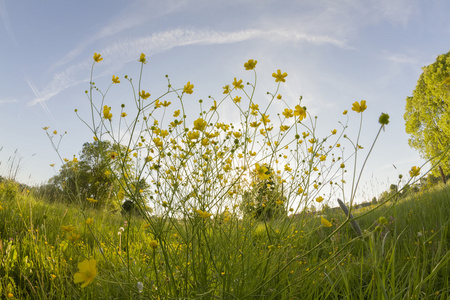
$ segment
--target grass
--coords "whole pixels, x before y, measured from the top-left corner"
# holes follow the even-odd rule
[[[321,226],[320,219],[314,216],[282,219],[268,222],[240,219],[232,216],[227,222],[217,216],[213,219],[193,218],[180,219],[151,217],[152,226],[159,228],[159,237],[149,233],[144,220],[134,216],[127,217],[109,212],[90,209],[81,210],[77,207],[59,203],[48,203],[10,181],[4,181],[0,187],[0,255],[1,259],[0,278],[0,292],[5,297],[25,299],[217,299],[448,299],[450,295],[449,241],[450,187],[442,186],[394,203],[389,202],[377,209],[366,208],[353,212],[365,234],[363,238],[356,237],[348,223],[338,229],[346,220],[341,211],[328,211],[327,217],[334,225],[329,228]],[[98,273],[92,284],[84,288],[74,283],[73,276],[78,270],[77,263],[90,258],[97,259]],[[66,232],[60,228],[69,225],[76,226],[74,231]],[[153,240],[164,241],[155,248],[150,246]],[[86,218],[93,218],[94,224],[86,225]]]

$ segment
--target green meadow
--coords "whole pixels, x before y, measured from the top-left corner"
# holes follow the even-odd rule
[[[150,242],[155,238],[147,231],[145,219],[135,216],[125,217],[120,214],[90,209],[80,211],[79,207],[58,203],[48,203],[12,182],[4,181],[0,186],[1,292],[4,297],[23,299],[257,299],[447,299],[450,295],[450,253],[449,244],[450,186],[441,186],[396,202],[388,202],[377,210],[366,213],[371,207],[353,212],[365,235],[358,238],[348,224],[338,229],[347,219],[339,210],[327,215],[332,221],[332,227],[321,226],[320,218],[308,216],[266,222],[243,220],[233,217],[226,223],[217,219],[202,220],[154,219],[165,237],[164,242],[153,249]],[[78,271],[77,264],[87,258],[96,258],[98,271],[93,283],[82,289],[74,281],[74,274]],[[73,231],[67,232],[61,228],[68,225],[74,226]],[[86,225],[86,218],[93,218],[93,224]]]
[[[389,129],[389,115],[382,113],[372,145],[361,145],[365,127],[364,112],[371,107],[365,100],[355,102],[338,114],[341,119],[335,127],[324,131],[302,103],[302,97],[295,101],[283,97],[283,85],[289,75],[279,69],[271,75],[274,82],[271,92],[263,91],[267,101],[260,101],[256,69],[257,61],[250,59],[230,84],[225,85],[217,98],[209,96],[207,100],[195,100],[195,84],[190,82],[179,88],[173,86],[167,75],[167,91],[158,96],[150,95],[150,84],[141,79],[148,61],[142,53],[136,63],[139,76],[134,80],[128,76],[113,75],[108,83],[94,83],[95,64],[104,63],[100,54],[94,53],[85,107],[74,110],[82,125],[92,131],[92,141],[85,143],[79,156],[60,152],[59,147],[66,136],[48,127],[43,128],[61,164],[57,174],[42,186],[30,187],[17,183],[12,175],[0,181],[0,293],[4,299],[448,299],[450,295],[450,254],[449,243],[450,187],[444,183],[428,187],[418,182],[426,173],[421,167],[412,166],[408,176],[399,176],[398,185],[365,207],[357,207],[356,197],[362,172],[380,134]],[[117,84],[129,84],[131,97],[119,107],[109,103]],[[339,195],[350,210],[349,217],[339,208],[330,208]],[[230,114],[232,109],[237,121],[228,124],[222,116]],[[356,131],[348,130],[349,119],[355,119],[359,126]],[[192,103],[198,103],[198,115],[191,112]]]

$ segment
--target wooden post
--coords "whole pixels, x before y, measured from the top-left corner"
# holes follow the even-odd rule
[[[349,211],[346,205],[339,199],[337,199],[338,202],[340,207],[345,214],[350,220],[350,223],[352,227],[356,234],[360,237],[362,237],[362,231],[359,225],[356,220],[353,219],[353,215],[348,213],[350,212]]]

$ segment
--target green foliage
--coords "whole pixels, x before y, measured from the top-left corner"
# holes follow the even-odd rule
[[[268,169],[264,173],[269,177],[263,179],[258,176],[255,171],[252,174],[253,181],[251,183],[251,188],[249,191],[245,191],[243,195],[243,200],[241,204],[241,209],[245,215],[256,219],[265,220],[270,220],[275,218],[286,217],[287,215],[286,202],[286,198],[283,194],[283,186],[276,177],[272,169],[266,165],[262,166]]]
[[[124,181],[123,174],[129,174],[133,172],[132,167],[126,159],[121,160],[117,159],[117,153],[126,153],[126,148],[117,144],[115,145],[108,141],[96,141],[91,143],[86,143],[83,145],[79,160],[74,157],[74,159],[66,162],[62,165],[60,172],[49,180],[49,185],[43,187],[43,191],[48,195],[57,199],[64,199],[69,202],[86,203],[86,199],[89,198],[99,201],[92,205],[99,207],[107,206],[111,208],[118,208],[118,199],[125,197],[122,187]],[[146,185],[142,182],[139,186],[140,189],[145,189]],[[60,197],[63,195],[67,197]]]
[[[418,150],[425,158],[431,159],[435,165],[442,158],[441,165],[445,173],[450,173],[450,164],[449,155],[442,157],[443,153],[447,151],[450,144],[450,52],[438,56],[435,62],[423,68],[423,72],[418,80],[417,85],[411,97],[407,97],[404,118],[406,122],[406,132],[410,134],[409,145]],[[433,170],[437,175],[438,170]]]
[[[364,239],[355,240],[348,225],[338,229],[346,220],[341,211],[327,211],[328,218],[333,221],[333,228],[318,228],[319,218],[312,216],[290,222],[284,218],[267,222],[237,219],[234,210],[230,210],[230,221],[220,223],[211,219],[167,220],[159,232],[166,238],[154,250],[149,244],[156,238],[145,226],[144,219],[131,219],[125,226],[123,217],[88,208],[81,214],[76,206],[59,203],[50,204],[34,198],[29,194],[18,192],[14,198],[6,198],[6,189],[0,189],[0,197],[3,207],[0,211],[0,289],[4,299],[11,293],[16,299],[148,299],[181,298],[185,299],[220,298],[242,299],[260,297],[264,299],[368,299],[407,298],[448,299],[450,288],[449,284],[450,234],[448,216],[450,212],[450,187],[441,187],[410,197],[366,214],[367,207],[353,212],[364,231]],[[84,288],[72,281],[79,263],[87,258],[97,260],[98,273],[91,284]],[[72,224],[80,238],[74,242],[60,227]],[[332,238],[325,240],[330,231],[339,230]],[[91,225],[86,225],[86,218],[94,218]]]

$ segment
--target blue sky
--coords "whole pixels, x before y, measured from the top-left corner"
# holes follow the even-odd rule
[[[396,181],[399,172],[406,175],[411,166],[424,163],[417,151],[409,148],[403,118],[406,97],[411,95],[424,66],[434,62],[437,56],[450,50],[450,1],[380,0],[354,1],[350,0],[270,1],[263,0],[233,1],[184,1],[180,0],[158,1],[16,1],[0,0],[0,149],[0,174],[7,175],[11,157],[17,149],[16,162],[20,159],[17,180],[31,184],[43,183],[56,173],[50,164],[59,162],[42,127],[68,133],[61,143],[60,153],[66,158],[79,153],[83,143],[92,140],[92,135],[74,114],[74,109],[88,110],[88,103],[84,93],[89,86],[90,69],[94,52],[101,53],[105,60],[96,67],[95,82],[106,87],[113,75],[138,77],[140,52],[148,57],[144,78],[153,94],[165,87],[165,74],[169,74],[174,85],[181,86],[190,81],[195,84],[194,100],[206,99],[208,95],[221,96],[223,85],[232,83],[234,76],[246,80],[243,65],[250,58],[258,60],[257,70],[260,86],[273,90],[272,73],[279,69],[289,74],[283,88],[283,98],[295,103],[300,95],[311,113],[318,116],[319,128],[335,128],[343,109],[349,109],[354,101],[366,100],[368,105],[364,120],[362,145],[368,149],[378,129],[377,121],[381,112],[389,113],[391,121],[379,140],[369,161],[362,186],[371,197]],[[125,96],[119,91],[108,99],[110,105],[119,105]]]

